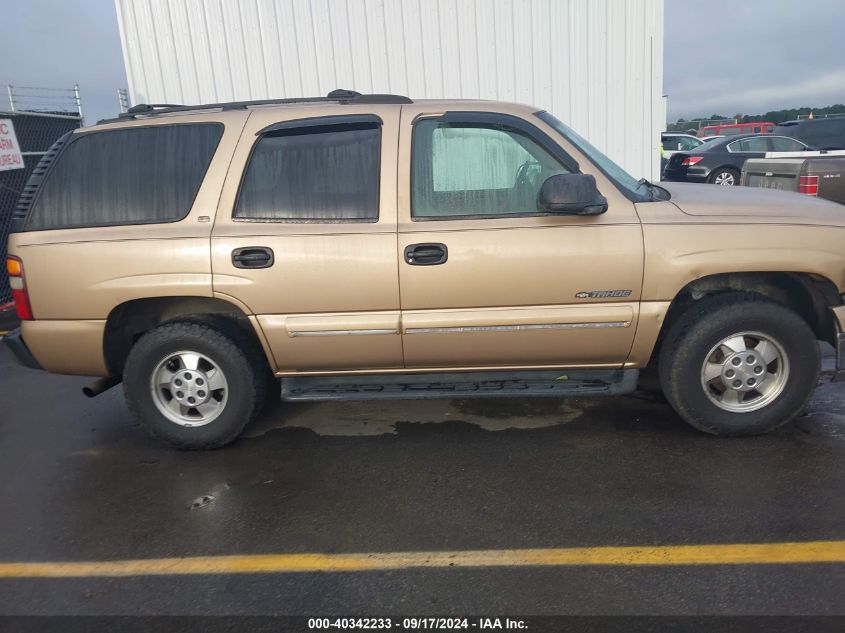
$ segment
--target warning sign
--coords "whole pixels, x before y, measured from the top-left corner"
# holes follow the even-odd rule
[[[0,171],[4,171],[17,169],[21,169],[25,167],[19,144],[18,144],[12,121],[9,119],[0,119]]]

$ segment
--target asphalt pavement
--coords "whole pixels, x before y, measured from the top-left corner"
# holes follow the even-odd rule
[[[678,546],[835,542],[845,541],[845,387],[824,376],[806,413],[794,423],[765,437],[723,440],[698,433],[681,422],[659,395],[649,392],[608,399],[511,399],[293,404],[274,401],[240,441],[222,450],[183,453],[162,447],[131,420],[119,387],[91,400],[79,392],[88,379],[45,374],[17,367],[8,352],[0,349],[0,615],[226,614],[367,615],[391,613],[441,615],[473,614],[845,615],[845,565],[841,562],[729,562],[636,564],[636,558],[607,565],[554,563],[560,551],[615,552],[606,548],[669,548]],[[71,578],[13,577],[11,563],[61,564],[181,559],[211,556],[210,573],[166,573],[159,574],[98,575],[96,565]],[[386,564],[369,569],[337,570],[346,554],[435,556],[439,552],[539,551],[538,564],[501,564],[409,566]],[[250,567],[233,574],[219,568],[220,557],[236,557],[237,564],[256,564],[254,555],[282,556],[282,570],[257,573]],[[283,567],[304,559],[317,568],[298,571]]]

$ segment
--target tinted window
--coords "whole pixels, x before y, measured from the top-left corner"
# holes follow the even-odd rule
[[[753,138],[748,138],[733,142],[729,145],[729,149],[733,152],[765,152],[769,151],[766,137],[755,137]]]
[[[546,179],[555,174],[569,173],[561,163],[529,136],[513,128],[491,124],[459,124],[442,123],[435,120],[425,120],[415,124],[413,136],[412,216],[416,218],[479,215],[512,215],[538,212],[537,199],[540,187]]]
[[[771,151],[790,152],[802,151],[806,148],[800,143],[792,139],[781,137],[770,137]]]
[[[129,128],[90,133],[79,136],[68,145],[47,177],[27,222],[28,229],[44,229],[171,222],[184,218],[189,212],[223,131],[221,124],[186,124]]]
[[[265,135],[256,144],[245,173],[235,213],[236,218],[253,220],[274,221],[332,222],[377,220],[379,199],[380,127],[374,123],[354,123],[356,124],[316,126],[287,129]]]

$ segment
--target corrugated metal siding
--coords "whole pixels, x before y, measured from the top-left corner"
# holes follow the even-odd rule
[[[132,103],[194,103],[323,95],[338,87],[370,92],[402,93],[413,98],[480,98],[529,103],[555,113],[636,176],[657,177],[659,166],[659,134],[664,126],[661,96],[663,64],[663,0],[238,0],[116,0]]]

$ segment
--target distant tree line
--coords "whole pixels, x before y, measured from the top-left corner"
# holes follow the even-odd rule
[[[667,127],[668,131],[685,131],[689,129],[699,129],[701,121],[730,120],[735,119],[739,122],[757,122],[768,121],[778,123],[785,121],[794,120],[800,117],[805,118],[811,113],[816,117],[833,114],[845,114],[845,104],[836,104],[831,106],[816,108],[806,107],[769,111],[764,114],[752,115],[735,114],[731,116],[727,116],[720,114],[714,114],[708,117],[701,117],[688,120],[680,118],[674,123],[670,123]]]

